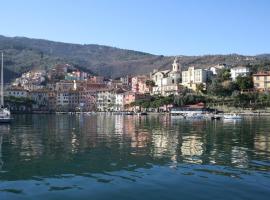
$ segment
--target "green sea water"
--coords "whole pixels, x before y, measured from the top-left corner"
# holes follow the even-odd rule
[[[73,115],[14,115],[14,122],[9,125],[0,125],[0,200],[27,199],[39,200],[62,199],[68,200],[73,199],[113,199],[117,200],[126,199],[149,199],[160,200],[169,199],[173,200],[188,199],[270,199],[270,118],[264,117],[251,117],[240,120],[222,120],[218,121],[202,120],[188,120],[163,115],[157,116],[123,116],[98,114],[93,116]]]

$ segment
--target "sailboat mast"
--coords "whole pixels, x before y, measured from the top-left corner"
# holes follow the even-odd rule
[[[1,102],[1,107],[5,106],[4,105],[4,93],[3,84],[4,86],[3,77],[4,79],[3,74],[3,51],[1,54],[2,59],[1,60],[1,100],[0,104]]]

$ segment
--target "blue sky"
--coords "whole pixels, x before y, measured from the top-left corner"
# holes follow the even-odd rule
[[[99,44],[112,46],[127,49],[137,50],[155,54],[170,55],[190,55],[223,54],[236,53],[248,55],[253,55],[263,53],[270,53],[270,0],[0,0],[0,34],[8,36],[22,36],[74,43],[87,44]]]

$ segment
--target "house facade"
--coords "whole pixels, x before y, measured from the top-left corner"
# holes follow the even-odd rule
[[[151,81],[152,79],[155,83],[155,85],[152,89],[151,95],[158,95],[167,96],[171,94],[177,94],[178,92],[178,88],[181,78],[181,67],[179,63],[177,58],[175,58],[173,63],[172,65],[172,69],[170,70],[166,70],[160,71],[154,70],[152,74],[151,75]]]
[[[97,99],[96,104],[98,112],[99,111],[113,111],[115,103],[115,93],[114,91],[109,89],[105,89],[97,92]]]
[[[255,74],[254,73],[252,77],[253,77],[254,88],[257,90],[264,91],[270,90],[270,71],[266,71],[268,72],[260,72]]]
[[[124,111],[124,100],[125,94],[123,93],[116,93],[115,96],[114,112],[115,111]]]
[[[10,96],[19,98],[23,97],[24,98],[28,97],[29,93],[28,90],[23,89],[25,88],[17,87],[10,87],[12,88],[8,88],[5,93],[6,96]]]
[[[206,85],[207,80],[210,75],[210,72],[208,70],[202,69],[195,69],[195,67],[189,67],[188,70],[184,71],[182,71],[182,85],[190,89],[195,90],[196,90],[197,84],[201,84]]]
[[[146,85],[146,81],[149,80],[149,77],[145,75],[140,75],[142,76],[138,76],[132,77],[131,82],[132,92],[136,93],[145,94],[143,93],[148,93],[150,92],[150,88]]]
[[[250,73],[250,69],[248,67],[241,66],[237,67],[231,68],[231,77],[234,82],[238,76],[246,76]]]

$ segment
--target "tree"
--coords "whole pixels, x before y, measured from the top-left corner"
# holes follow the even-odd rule
[[[199,83],[201,84],[196,84],[196,92],[199,93],[204,91],[204,87],[205,88],[203,83]]]
[[[230,70],[228,69],[224,69],[226,68],[222,69],[218,72],[217,77],[217,79],[221,82],[228,80],[230,80],[231,76]]]
[[[240,90],[250,89],[253,88],[253,81],[251,76],[244,76],[246,77],[242,76],[238,76],[236,79],[236,82]]]
[[[207,87],[207,93],[212,94],[210,95],[221,96],[225,96],[226,94],[226,93],[220,81],[217,80],[219,79],[215,79],[211,81],[213,82]]]
[[[145,82],[147,87],[154,87],[155,86],[155,82],[152,80],[146,80],[146,82]]]

